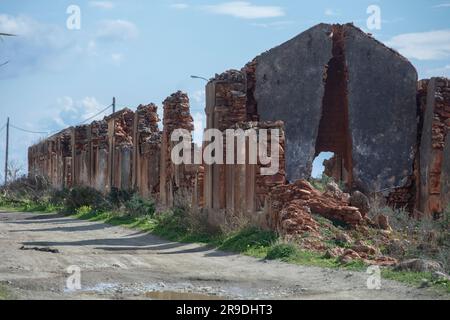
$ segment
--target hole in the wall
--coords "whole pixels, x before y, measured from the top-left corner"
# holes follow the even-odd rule
[[[330,152],[321,152],[315,159],[313,163],[312,177],[315,179],[321,179],[326,170],[324,163],[326,161],[330,161],[335,155],[334,153]]]
[[[325,152],[330,152],[335,154],[333,164],[329,164],[329,171],[333,173],[333,178],[344,183],[350,188],[352,184],[352,144],[349,127],[348,93],[347,86],[348,76],[344,49],[344,32],[342,26],[336,25],[333,29],[333,57],[328,64],[326,71],[325,89],[322,106],[322,117],[320,122],[318,135],[316,143],[316,157]]]

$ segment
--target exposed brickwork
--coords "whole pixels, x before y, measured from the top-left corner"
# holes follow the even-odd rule
[[[278,161],[279,165],[279,170],[277,174],[273,175],[261,175],[261,169],[270,167],[270,165],[263,165],[259,163],[256,175],[256,209],[262,210],[266,204],[267,198],[275,187],[286,184],[285,157],[284,151],[285,149],[285,134],[283,122],[279,121],[277,122],[261,122],[257,123],[257,128],[268,130],[277,129],[279,132],[278,142],[279,140],[279,157],[271,160],[275,162]],[[272,143],[272,138],[269,131],[268,140],[268,148]],[[268,154],[270,155],[270,150],[268,150]],[[261,137],[259,133],[257,137]]]
[[[448,204],[443,201],[449,195],[443,194],[445,190],[442,179],[444,165],[450,161],[444,152],[446,145],[450,122],[450,80],[445,78],[432,78],[428,86],[428,93],[425,114],[425,126],[431,126],[431,133],[428,129],[422,138],[421,159],[422,172],[420,209],[426,214],[438,216],[442,213]]]
[[[190,113],[190,106],[188,94],[178,91],[170,96],[163,102],[164,108],[164,117],[163,122],[164,126],[162,140],[161,174],[160,181],[161,200],[164,205],[170,207],[182,198],[189,199],[188,202],[191,202],[192,192],[195,184],[196,174],[196,166],[192,167],[185,165],[174,165],[171,159],[171,154],[174,144],[171,140],[172,133],[176,130],[183,129],[191,132],[194,130],[193,119]]]
[[[160,178],[160,161],[161,153],[162,133],[159,129],[158,124],[160,120],[157,113],[158,107],[153,103],[148,105],[140,105],[137,109],[135,115],[135,135],[134,142],[135,144],[133,182],[134,189],[138,190],[143,197],[152,197],[156,198],[159,196]]]
[[[216,218],[215,224],[223,223],[230,216],[245,216],[255,225],[270,227],[282,233],[318,233],[318,226],[310,214],[314,213],[355,226],[366,221],[358,209],[349,205],[348,195],[329,192],[321,193],[303,180],[288,184],[287,176],[292,174],[294,180],[309,177],[313,158],[326,151],[334,152],[336,156],[326,163],[326,174],[346,183],[349,190],[362,189],[368,193],[384,193],[392,206],[413,209],[429,214],[440,214],[450,197],[448,173],[450,165],[450,143],[447,136],[450,124],[450,97],[449,80],[442,78],[419,82],[417,97],[417,134],[414,109],[414,82],[418,79],[415,70],[407,61],[351,25],[319,25],[285,44],[262,55],[246,65],[241,71],[231,70],[217,75],[207,85],[206,99],[207,129],[217,129],[223,132],[227,129],[256,130],[257,140],[262,137],[262,129],[278,129],[280,155],[272,161],[279,161],[279,172],[271,176],[261,175],[264,165],[249,163],[250,141],[235,152],[246,155],[247,163],[231,165],[173,165],[171,153],[176,142],[170,140],[175,129],[184,129],[191,133],[194,129],[188,95],[178,90],[163,102],[163,131],[158,127],[159,119],[156,104],[140,105],[135,112],[126,108],[100,121],[66,130],[29,149],[29,176],[46,176],[55,187],[90,186],[106,193],[113,188],[138,191],[142,196],[156,198],[166,207],[177,205],[179,200],[205,210]],[[373,88],[373,78],[366,75],[376,74],[381,88]],[[375,190],[375,183],[382,183],[388,190]],[[360,69],[367,59],[372,69]],[[377,92],[390,92],[385,97]],[[228,144],[224,138],[224,152]]]
[[[230,70],[215,77],[214,81],[216,89],[215,115],[217,118],[217,125],[214,127],[222,131],[232,127],[235,123],[244,122],[247,120],[247,111],[246,104],[247,100],[246,87],[246,80],[245,76],[242,72],[234,70]]]
[[[133,129],[134,113],[129,109],[124,109],[118,113],[118,117],[114,117],[115,129],[114,134],[115,142],[116,146],[124,146],[129,145],[129,146],[133,145]]]

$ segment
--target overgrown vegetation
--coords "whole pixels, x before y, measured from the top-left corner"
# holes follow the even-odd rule
[[[432,217],[422,216],[420,220],[413,217],[405,209],[399,209],[395,210],[385,205],[382,200],[376,198],[372,200],[371,219],[380,213],[389,218],[390,224],[393,230],[390,243],[382,248],[383,253],[387,254],[401,260],[417,258],[433,260],[438,261],[446,272],[450,273],[450,205],[445,211],[443,215],[439,220]]]
[[[22,179],[0,189],[0,207],[22,211],[52,212],[57,211],[82,219],[133,228],[154,234],[172,241],[204,243],[221,250],[238,253],[268,260],[278,260],[289,263],[330,268],[344,268],[352,270],[364,270],[368,266],[363,262],[358,260],[343,265],[338,258],[312,250],[315,239],[307,234],[289,239],[282,239],[274,233],[249,226],[248,220],[241,218],[235,218],[219,229],[209,228],[205,214],[189,209],[189,204],[178,203],[177,208],[164,212],[158,212],[154,200],[141,198],[137,193],[114,190],[106,196],[93,189],[83,187],[70,190],[55,191],[42,179],[29,180]],[[383,253],[402,259],[421,257],[441,261],[448,273],[449,236],[449,227],[450,207],[446,212],[446,218],[439,221],[425,219],[421,221],[413,219],[402,210],[395,211],[380,204],[372,207],[372,211],[388,216],[394,229],[390,238],[396,240],[386,246],[382,232],[364,235],[357,231],[352,230],[319,216],[313,216],[320,226],[321,240],[329,249],[338,248],[348,249],[350,245],[342,235],[347,233],[354,241],[363,240],[368,244],[381,248]],[[429,273],[395,272],[390,269],[383,269],[383,276],[387,279],[397,280],[419,287],[426,278],[430,285],[450,291],[449,281],[437,280]],[[328,183],[326,179],[320,183]]]
[[[12,298],[10,293],[8,289],[4,286],[1,283],[0,285],[0,300],[10,300]]]
[[[427,272],[412,272],[394,271],[390,269],[383,269],[382,274],[383,278],[400,282],[406,283],[412,286],[419,287],[429,287],[427,286],[435,287],[450,293],[450,281],[436,278],[431,273]]]

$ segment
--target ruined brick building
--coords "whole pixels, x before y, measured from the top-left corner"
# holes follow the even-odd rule
[[[440,78],[419,81],[415,68],[408,60],[351,24],[341,25],[319,24],[281,45],[258,56],[241,70],[232,70],[216,76],[206,85],[206,105],[207,127],[222,130],[233,128],[250,129],[280,128],[280,171],[274,176],[261,176],[261,165],[173,165],[170,156],[173,145],[169,136],[176,129],[194,130],[187,94],[178,91],[164,101],[163,132],[158,127],[157,105],[139,106],[135,113],[127,108],[89,125],[66,129],[29,149],[29,174],[46,176],[55,187],[91,186],[105,193],[115,188],[138,191],[142,196],[158,199],[165,206],[173,206],[181,198],[208,213],[211,223],[220,224],[229,215],[243,214],[256,224],[274,226],[273,211],[289,213],[305,206],[353,224],[361,220],[364,215],[344,201],[333,199],[333,209],[323,206],[325,199],[312,197],[317,194],[298,180],[310,178],[314,159],[322,152],[334,152],[334,158],[326,163],[326,172],[344,184],[348,192],[359,190],[368,195],[383,194],[393,206],[406,207],[419,214],[440,214],[450,202],[450,138],[446,138],[450,125],[450,84],[448,79]],[[245,149],[238,152],[248,153],[248,142]]]

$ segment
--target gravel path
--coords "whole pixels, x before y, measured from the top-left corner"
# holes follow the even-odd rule
[[[450,299],[449,295],[428,289],[416,289],[391,281],[382,281],[382,290],[367,290],[368,275],[364,273],[291,265],[279,262],[268,262],[235,254],[222,252],[200,245],[169,242],[151,235],[120,227],[114,227],[101,223],[82,221],[58,215],[47,215],[0,212],[0,284],[7,287],[14,297],[20,299],[210,299],[217,297],[232,299]],[[67,290],[67,269],[75,265],[81,272],[81,290]]]

